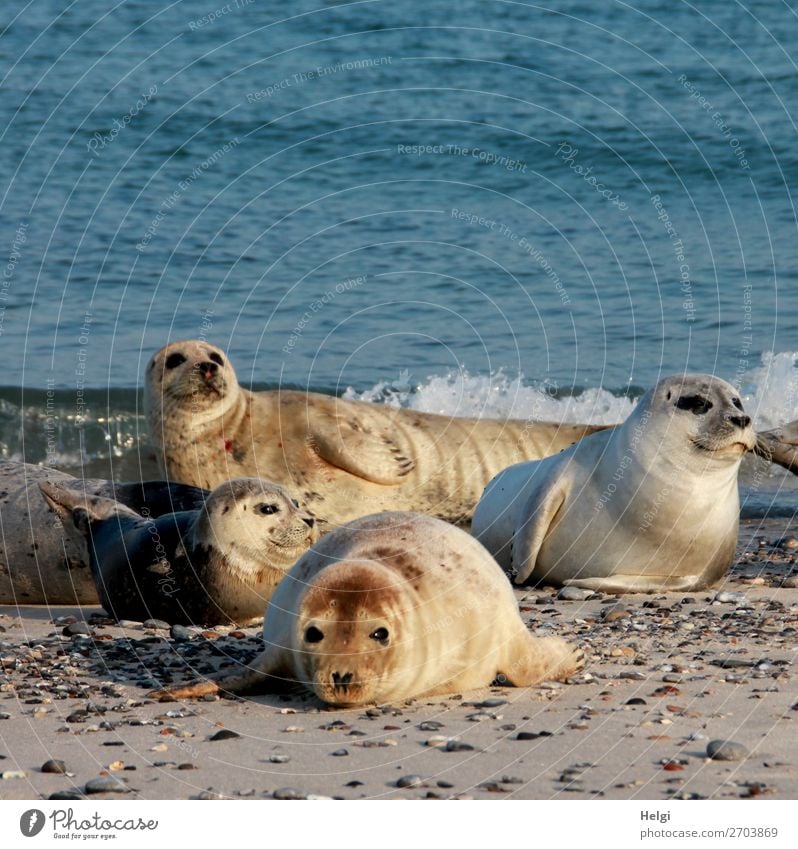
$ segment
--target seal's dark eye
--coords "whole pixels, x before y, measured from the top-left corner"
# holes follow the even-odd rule
[[[261,514],[266,515],[272,515],[280,512],[280,507],[274,504],[261,503],[255,506],[255,511]]]
[[[691,395],[689,396],[681,396],[676,403],[676,407],[680,409],[689,411],[696,415],[700,415],[705,414],[713,407],[713,403],[706,397],[699,395]]]
[[[186,362],[186,357],[182,353],[176,352],[169,355],[165,361],[165,365],[166,369],[173,369],[182,364]]]
[[[371,639],[373,639],[380,642],[384,642],[388,640],[389,634],[388,629],[382,627],[377,629],[369,635]]]
[[[319,629],[314,626],[310,626],[305,633],[305,641],[309,643],[317,643],[322,641],[324,637],[323,633]]]
[[[224,367],[224,361],[222,357],[218,353],[214,352],[209,355],[209,359],[213,362],[220,366]]]
[[[738,409],[742,411],[743,409],[742,403],[738,397],[734,397],[731,399],[734,406]]]

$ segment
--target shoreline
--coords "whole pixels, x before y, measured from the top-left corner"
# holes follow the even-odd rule
[[[396,705],[341,710],[326,707],[309,695],[287,694],[193,702],[156,703],[145,698],[150,684],[194,678],[225,662],[244,660],[258,651],[260,628],[218,629],[180,643],[170,639],[168,630],[146,630],[139,624],[123,628],[96,618],[101,608],[0,607],[0,799],[45,799],[58,791],[78,791],[103,774],[124,781],[127,792],[99,793],[105,799],[269,798],[317,796],[340,798],[470,798],[559,799],[798,798],[798,685],[793,665],[798,647],[798,549],[770,545],[791,533],[788,521],[743,520],[734,568],[721,585],[703,593],[607,596],[567,602],[545,587],[516,591],[523,616],[540,635],[555,634],[587,647],[588,668],[571,681],[522,689],[491,687],[458,696],[414,700]],[[709,760],[706,744],[717,739],[741,743],[749,753],[739,761]],[[94,637],[62,637],[64,616],[89,620]],[[64,760],[68,774],[42,773],[41,766],[49,759]],[[210,740],[223,727],[240,736]]]

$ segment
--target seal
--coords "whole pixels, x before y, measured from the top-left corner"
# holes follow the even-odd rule
[[[156,692],[160,698],[189,698],[225,690],[235,692],[273,688],[281,682],[300,683],[330,705],[349,706],[465,691],[487,686],[496,678],[506,685],[530,686],[546,678],[566,678],[584,665],[584,654],[557,637],[533,638],[521,619],[512,588],[484,547],[461,529],[437,519],[412,513],[398,512],[367,516],[334,530],[304,554],[277,589],[266,610],[263,633],[265,649],[244,672]]]
[[[487,481],[509,464],[554,453],[603,426],[453,418],[297,391],[252,392],[240,386],[231,363],[222,350],[206,342],[194,340],[171,343],[153,356],[146,369],[145,406],[150,434],[164,477],[210,489],[235,476],[263,475],[291,490],[304,508],[336,525],[380,510],[415,510],[457,523],[467,521]]]
[[[623,426],[587,437],[558,456],[510,467],[490,482],[476,509],[472,530],[517,584],[532,579],[556,585],[570,585],[608,593],[690,591],[706,588],[722,578],[733,560],[739,524],[738,472],[743,455],[755,447],[757,436],[733,386],[716,377],[700,373],[667,377],[644,395]]]
[[[51,468],[9,461],[0,461],[0,604],[97,604],[98,596],[83,545],[76,546],[42,496],[37,484],[46,481],[56,482],[70,491],[88,499],[98,497],[114,499],[137,513],[145,513],[154,517],[180,510],[194,509],[202,505],[208,492],[196,487],[159,481],[120,483],[99,479],[77,478]]]
[[[155,519],[143,517],[116,501],[99,498],[88,499],[54,482],[41,482],[40,489],[76,543],[84,547],[103,607],[115,618],[142,621],[152,617],[176,624],[209,625],[227,623],[243,624],[261,620],[265,605],[278,583],[318,535],[314,518],[300,509],[282,488],[262,479],[234,479],[213,490],[199,509],[163,515]]]

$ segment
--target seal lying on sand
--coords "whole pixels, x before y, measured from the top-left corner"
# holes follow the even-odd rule
[[[150,435],[166,478],[210,488],[229,478],[245,475],[263,475],[289,488],[305,508],[335,524],[382,510],[416,510],[455,522],[469,519],[487,480],[511,463],[552,454],[602,427],[456,418],[339,399],[328,395],[291,391],[250,392],[240,386],[230,361],[220,349],[201,340],[172,343],[154,355],[147,368],[145,399]]]
[[[227,482],[211,492],[200,509],[145,518],[112,500],[95,498],[89,500],[53,482],[41,483],[41,490],[77,544],[85,547],[102,605],[115,618],[141,621],[153,617],[171,623],[209,625],[230,622],[241,624],[260,619],[275,587],[317,536],[315,520],[297,506],[282,488],[262,479],[239,479]]]
[[[186,686],[178,686],[153,694],[159,697],[188,698],[224,690],[235,692],[274,687],[278,680],[302,683],[324,701],[339,707],[459,692],[487,686],[498,676],[505,685],[530,686],[546,678],[566,678],[584,665],[583,653],[556,637],[534,638],[521,620],[512,588],[485,548],[465,532],[440,520],[411,513],[385,513],[361,518],[330,533],[303,556],[279,586],[266,610],[263,635],[266,648],[247,670]]]
[[[623,426],[586,438],[556,457],[510,467],[490,482],[476,509],[472,530],[517,584],[532,579],[557,585],[570,585],[611,593],[635,592],[692,591],[707,587],[722,578],[733,560],[739,525],[738,471],[743,454],[753,449],[757,437],[733,386],[711,375],[689,374],[666,378],[645,394]]]
[[[194,509],[202,504],[207,493],[193,486],[157,481],[121,484],[106,480],[77,478],[50,468],[0,460],[0,604],[97,604],[98,596],[83,546],[77,547],[64,533],[61,523],[42,497],[38,484],[45,481],[57,482],[75,494],[86,498],[99,497],[114,499],[137,513],[145,512],[154,517],[180,510]]]
[[[231,477],[256,475],[266,477],[288,488],[308,511],[335,524],[381,510],[416,510],[457,523],[469,520],[486,484],[503,469],[515,463],[552,456],[587,435],[605,430],[608,426],[448,417],[296,391],[250,392],[240,386],[232,366],[222,350],[202,340],[171,343],[153,356],[146,370],[145,404],[150,435],[164,477],[210,489]],[[792,426],[761,435],[755,450],[769,460],[798,470],[798,446],[778,438]]]

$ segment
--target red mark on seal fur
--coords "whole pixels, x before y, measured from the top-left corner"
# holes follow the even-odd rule
[[[233,445],[232,441],[228,439],[224,439],[224,446],[225,452],[230,453],[232,453],[233,449]]]

